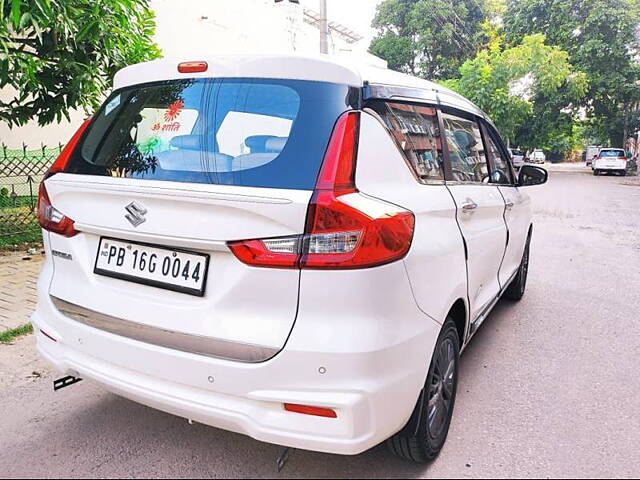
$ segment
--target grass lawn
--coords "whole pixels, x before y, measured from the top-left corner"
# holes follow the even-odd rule
[[[12,198],[13,197],[2,195],[0,192],[0,215],[8,208],[21,207],[25,206],[30,207],[33,203],[34,207],[37,201],[37,197],[34,196],[33,198],[27,195],[25,196],[19,196]]]
[[[23,151],[22,149],[8,149],[3,151],[0,147],[0,163],[4,160],[25,160],[29,162],[45,162],[52,163],[60,153],[60,149],[57,147],[52,148],[46,148],[44,152],[40,149]]]
[[[17,337],[29,334],[33,332],[33,326],[29,323],[13,329],[7,330],[1,333],[0,334],[0,343],[8,343]]]
[[[42,240],[40,228],[37,219],[31,209],[29,202],[24,205],[7,207],[0,206],[0,247],[12,246],[18,244],[29,242],[39,242]]]

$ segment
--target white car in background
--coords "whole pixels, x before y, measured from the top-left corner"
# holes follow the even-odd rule
[[[544,164],[546,160],[546,157],[543,151],[539,149],[535,149],[529,156],[528,159],[529,163],[542,164]]]
[[[586,166],[591,166],[593,170],[593,160],[597,155],[601,148],[604,148],[601,146],[596,146],[592,145],[587,147],[585,155],[585,160]]]
[[[513,165],[516,170],[519,170],[521,166],[523,166],[525,162],[524,159],[525,155],[523,154],[525,153],[518,149],[508,148],[509,152],[510,152]]]
[[[38,285],[39,303],[32,317],[40,353],[67,376],[56,385],[67,385],[81,378],[92,379],[113,392],[176,415],[285,446],[341,454],[358,454],[389,438],[390,449],[403,458],[420,462],[434,459],[445,442],[455,403],[460,353],[502,296],[518,301],[524,295],[533,227],[530,200],[523,187],[546,182],[546,170],[526,164],[514,178],[509,154],[491,120],[471,102],[437,84],[378,68],[356,68],[320,58],[289,56],[219,56],[186,63],[165,59],[126,67],[115,76],[114,89],[98,112],[74,135],[41,183],[37,210],[47,254]]]
[[[592,165],[594,175],[598,175],[602,173],[617,173],[624,176],[630,170],[635,166],[635,162],[630,161],[627,157],[625,150],[620,148],[601,148],[596,157],[594,157]]]

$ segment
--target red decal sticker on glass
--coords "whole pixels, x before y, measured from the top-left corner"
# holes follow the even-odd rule
[[[175,101],[168,106],[166,111],[164,115],[164,120],[167,122],[171,122],[175,120],[180,114],[184,106],[184,101],[180,99]]]
[[[165,124],[163,125],[162,130],[163,131],[179,131],[180,127],[180,122],[172,122],[174,123]]]

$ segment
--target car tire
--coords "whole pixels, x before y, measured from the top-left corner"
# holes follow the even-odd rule
[[[521,262],[518,268],[518,272],[507,288],[504,294],[505,298],[515,301],[521,300],[525,292],[528,273],[530,245],[530,235],[527,239]]]
[[[595,176],[599,175],[599,171],[595,169],[593,171],[593,175]]]
[[[425,383],[410,419],[402,430],[387,440],[387,445],[391,452],[402,459],[417,463],[425,463],[434,460],[440,452],[447,438],[456,398],[460,352],[460,341],[455,323],[449,316],[443,326],[435,346]]]

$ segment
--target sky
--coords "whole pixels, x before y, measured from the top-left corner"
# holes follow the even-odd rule
[[[375,14],[376,6],[383,0],[327,0],[327,16],[330,21],[336,21],[365,37],[362,42],[367,48],[375,32],[370,26]],[[304,7],[319,11],[319,0],[301,0],[300,2]]]

